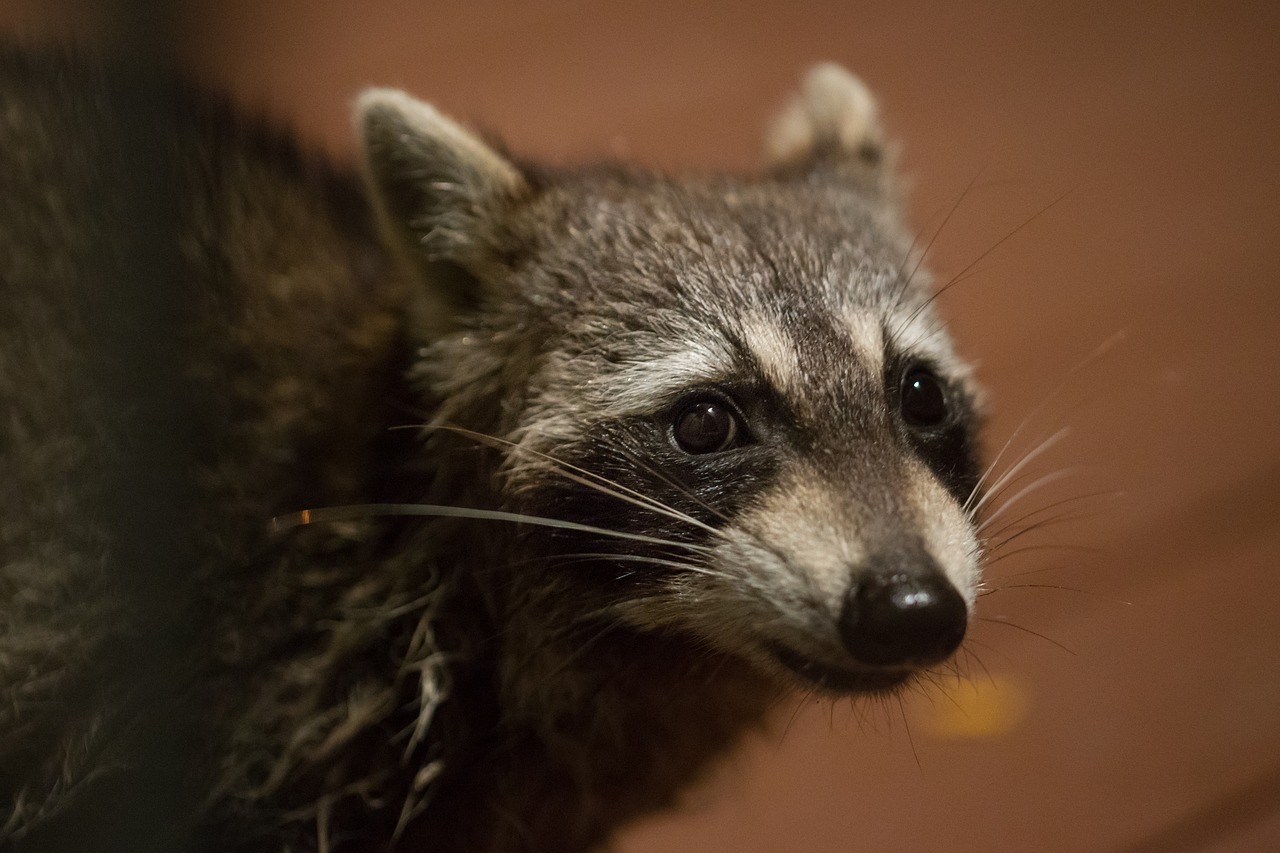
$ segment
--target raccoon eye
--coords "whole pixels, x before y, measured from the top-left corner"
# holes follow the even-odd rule
[[[682,408],[674,421],[672,435],[678,447],[689,454],[707,454],[726,450],[734,444],[740,429],[738,416],[727,404],[714,399],[700,399]]]
[[[930,370],[919,367],[908,369],[904,376],[900,394],[900,411],[905,422],[910,426],[918,428],[931,428],[939,426],[947,419],[949,412],[946,394],[941,382]]]

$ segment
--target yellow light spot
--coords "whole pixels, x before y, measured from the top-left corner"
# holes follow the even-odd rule
[[[970,739],[991,738],[1006,734],[1015,729],[1025,718],[1030,704],[1028,692],[1022,685],[1006,677],[981,675],[965,681],[946,681],[941,684],[930,685],[927,690],[928,701],[918,706],[923,727],[929,734],[941,739]]]

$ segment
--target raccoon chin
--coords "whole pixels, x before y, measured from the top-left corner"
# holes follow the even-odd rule
[[[843,668],[816,661],[800,654],[779,643],[770,643],[769,649],[774,658],[806,685],[833,694],[871,694],[892,692],[904,684],[915,675],[916,670],[908,668]]]

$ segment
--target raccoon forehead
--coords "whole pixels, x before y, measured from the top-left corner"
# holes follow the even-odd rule
[[[816,398],[822,387],[879,387],[890,355],[919,354],[948,374],[956,360],[927,300],[927,275],[907,273],[907,250],[893,222],[857,194],[821,188],[762,186],[728,180],[695,184],[670,184],[659,178],[629,172],[573,181],[547,189],[524,210],[510,235],[528,248],[513,284],[543,323],[547,340],[531,397],[564,406],[581,429],[587,422],[654,412],[691,388],[736,380],[767,384],[795,402]],[[528,413],[538,419],[543,405]]]
[[[530,262],[565,272],[574,289],[639,289],[665,283],[668,294],[688,299],[709,292],[719,299],[732,294],[747,299],[782,289],[788,298],[836,295],[868,305],[885,294],[887,284],[901,266],[906,249],[894,217],[858,194],[837,188],[755,182],[728,178],[698,182],[670,182],[655,176],[627,173],[600,178],[579,176],[551,186],[522,210],[511,234],[517,243],[532,248]],[[587,273],[585,280],[573,281],[575,272]]]

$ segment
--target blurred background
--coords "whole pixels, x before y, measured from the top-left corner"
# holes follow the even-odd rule
[[[1005,471],[1028,453],[1036,454],[988,514],[997,550],[975,628],[958,663],[962,676],[889,702],[799,702],[691,793],[682,809],[631,826],[617,842],[622,853],[812,851],[1259,851],[1280,849],[1280,128],[1280,8],[1260,3],[920,2],[586,2],[227,0],[181,3],[161,22],[61,0],[0,0],[0,31],[32,39],[93,42],[132,26],[171,26],[182,63],[198,78],[281,122],[338,158],[350,158],[349,102],[364,85],[400,85],[457,117],[496,131],[520,154],[562,163],[623,157],[673,171],[741,169],[756,165],[762,128],[813,62],[834,59],[860,74],[877,94],[910,183],[910,217],[940,284],[959,279],[941,298],[957,338],[990,392],[989,456]]]

